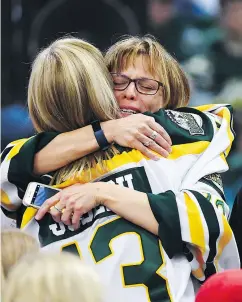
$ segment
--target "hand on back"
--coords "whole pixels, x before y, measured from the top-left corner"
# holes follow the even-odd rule
[[[116,120],[112,120],[102,124],[102,127],[107,138],[109,142],[114,142],[124,147],[128,147],[136,149],[140,151],[144,155],[151,159],[156,160],[160,158],[152,151],[154,151],[163,157],[167,157],[171,151],[171,146],[172,142],[168,134],[164,128],[156,122],[154,118],[141,114],[135,114]]]

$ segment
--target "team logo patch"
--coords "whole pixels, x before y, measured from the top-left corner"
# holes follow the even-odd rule
[[[169,118],[180,127],[188,131],[192,135],[204,135],[204,131],[202,127],[203,123],[202,118],[198,115],[190,113],[179,112],[171,110],[166,110],[166,112]]]
[[[213,182],[223,193],[223,184],[222,180],[221,175],[217,173],[213,173],[213,174],[208,175],[204,177],[206,179]]]

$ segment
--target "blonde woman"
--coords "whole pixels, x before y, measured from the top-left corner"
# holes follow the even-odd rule
[[[228,208],[225,202],[219,176],[215,173],[224,171],[228,168],[226,158],[233,140],[233,135],[230,125],[231,114],[228,106],[208,106],[201,111],[190,108],[181,108],[177,110],[165,110],[161,107],[177,107],[187,104],[189,96],[189,88],[184,74],[174,59],[156,42],[149,38],[131,38],[115,45],[109,52],[111,79],[100,52],[93,46],[79,39],[64,39],[56,41],[40,53],[33,64],[28,91],[28,100],[31,117],[37,130],[41,132],[39,136],[9,145],[3,165],[13,189],[34,180],[49,183],[51,175],[40,178],[32,173],[34,154],[57,134],[42,131],[64,132],[83,127],[91,122],[97,140],[103,150],[69,163],[54,174],[51,182],[64,190],[45,202],[37,214],[33,209],[24,209],[20,200],[10,199],[6,189],[4,207],[9,210],[23,209],[24,214],[19,216],[19,224],[25,230],[36,234],[45,250],[68,250],[76,253],[88,263],[95,266],[108,290],[107,301],[194,301],[195,295],[191,274],[201,282],[215,272],[225,269],[239,267],[238,252],[232,232],[227,222]],[[123,114],[150,111],[147,116],[167,129],[173,140],[173,151],[166,159],[156,153],[157,161],[150,160],[139,151],[114,144],[110,145],[98,123],[107,120],[112,124],[114,133],[119,120],[111,120],[119,117],[120,111],[112,92],[112,86]],[[158,131],[153,130],[143,142],[147,146],[157,139]],[[61,138],[74,135],[68,132]],[[159,69],[158,62],[162,62],[163,69]],[[20,177],[15,177],[24,170]]]
[[[39,253],[37,257],[34,255],[23,258],[11,271],[4,290],[3,302],[44,302],[48,301],[55,302],[79,301],[84,302],[99,302],[103,301],[102,296],[101,284],[98,276],[93,269],[87,266],[77,257],[69,253],[55,254],[43,254]]]
[[[40,248],[38,241],[30,235],[24,232],[17,229],[13,229],[9,230],[5,230],[1,232],[1,262],[3,275],[6,279],[10,270],[21,258],[27,254],[31,253],[38,252]]]

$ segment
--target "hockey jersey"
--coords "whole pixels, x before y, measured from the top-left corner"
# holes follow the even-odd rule
[[[26,208],[20,203],[29,180],[48,184],[52,175],[46,175],[39,178],[32,173],[32,169],[34,154],[58,134],[43,133],[29,139],[22,140],[9,144],[3,153],[2,170],[2,206],[6,211],[17,211],[18,224],[21,228],[38,238],[44,250],[58,251],[62,250],[76,253],[100,274],[105,290],[105,301],[160,301],[187,302],[195,300],[195,292],[191,274],[199,281],[203,281],[213,273],[226,269],[239,268],[239,257],[233,234],[227,220],[229,210],[224,197],[220,174],[228,169],[226,158],[229,152],[234,136],[231,125],[232,119],[230,106],[220,105],[209,105],[198,108],[182,108],[175,110],[161,110],[155,114],[147,113],[166,129],[173,141],[172,152],[168,158],[162,158],[158,161],[153,161],[143,156],[139,151],[117,146],[120,153],[105,162],[107,169],[101,176],[99,168],[96,177],[94,172],[92,181],[102,181],[114,183],[147,193],[151,209],[159,224],[159,237],[121,218],[104,206],[97,207],[82,217],[80,228],[74,231],[70,226],[54,222],[49,213],[38,223],[34,218],[36,209]],[[57,187],[64,188],[78,181],[85,182],[85,172],[77,179],[68,180]]]

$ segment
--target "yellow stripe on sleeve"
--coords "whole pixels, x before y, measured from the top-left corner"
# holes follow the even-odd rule
[[[26,139],[21,139],[14,142],[12,143],[15,143],[15,146],[12,148],[7,156],[7,160],[10,160],[19,153],[19,151],[21,148],[31,137]]]
[[[38,210],[34,208],[30,207],[28,207],[25,211],[23,215],[21,224],[20,228],[22,229],[23,228],[30,222],[33,217],[34,219],[34,217]]]
[[[193,108],[202,112],[208,112],[216,109],[219,105],[217,104],[208,104],[206,105],[205,105],[194,107]]]
[[[200,211],[198,206],[192,198],[186,193],[184,193],[186,208],[187,206],[187,212],[190,229],[191,244],[192,244],[199,248],[203,255],[205,252],[205,236],[204,231],[203,224]]]
[[[228,108],[226,107],[224,107],[220,110],[216,111],[216,114],[227,121],[227,133],[230,143],[225,152],[226,157],[227,157],[229,153],[232,146],[232,143],[234,139],[234,135],[231,129],[231,118],[232,120],[231,114]]]
[[[224,230],[223,234],[220,238],[218,244],[218,251],[215,260],[216,266],[217,268],[217,263],[225,247],[230,241],[232,238],[232,231],[226,218],[223,214],[222,217],[222,221]]]
[[[182,156],[188,155],[192,154],[192,155],[196,154],[200,154],[205,151],[208,147],[210,143],[209,141],[198,141],[200,142],[196,142],[178,145],[172,146],[172,152],[168,157],[168,159],[176,159]]]
[[[2,189],[1,190],[1,204],[4,206],[5,205],[7,209],[11,210],[15,210],[16,209],[16,205],[12,204],[10,199],[6,192]]]

